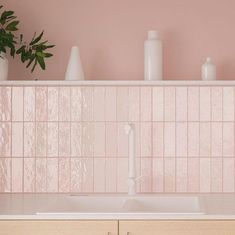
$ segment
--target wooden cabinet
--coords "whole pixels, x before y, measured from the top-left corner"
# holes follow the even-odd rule
[[[235,235],[235,221],[119,221],[119,234],[122,235]]]
[[[0,235],[118,235],[118,221],[0,221]]]
[[[51,221],[0,221],[0,235],[235,235],[235,221],[175,221],[118,221]]]

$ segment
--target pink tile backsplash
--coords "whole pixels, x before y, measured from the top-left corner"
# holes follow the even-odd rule
[[[55,87],[51,86],[33,87],[9,87],[1,86],[0,91],[0,192],[23,192],[27,193],[38,192],[63,192],[114,193],[127,192],[128,150],[128,138],[124,131],[125,123],[130,122],[136,125],[136,154],[137,176],[142,176],[138,183],[138,192],[162,192],[177,193],[184,192],[211,193],[222,192],[226,193],[235,192],[235,140],[234,129],[235,87],[185,87],[172,86],[166,87],[116,86],[109,86]]]

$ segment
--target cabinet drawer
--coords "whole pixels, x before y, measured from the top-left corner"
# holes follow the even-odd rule
[[[118,221],[0,221],[0,235],[117,235],[118,229]]]
[[[120,235],[235,235],[235,221],[119,221],[119,227]]]

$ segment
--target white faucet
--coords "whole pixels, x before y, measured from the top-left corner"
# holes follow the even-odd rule
[[[135,125],[133,124],[126,124],[125,127],[125,131],[129,138],[128,139],[129,144],[128,151],[129,158],[128,171],[128,182],[127,180],[128,188],[128,195],[132,196],[135,195],[136,195],[136,179],[137,181],[136,174],[136,163],[135,144]]]

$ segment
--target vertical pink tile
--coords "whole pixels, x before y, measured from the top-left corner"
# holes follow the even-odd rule
[[[47,192],[58,192],[58,158],[49,158],[51,159],[47,159]]]
[[[24,87],[24,121],[35,121],[35,87]],[[45,107],[45,104],[44,105]]]
[[[204,158],[200,159],[200,191],[201,193],[210,192],[211,190],[210,183],[211,185],[211,160],[208,158]]]
[[[36,87],[36,121],[47,121],[47,87]]]
[[[137,123],[136,121],[135,126],[135,147],[136,145],[135,149],[136,157],[140,157],[141,155],[141,132],[140,134],[141,130],[140,129],[141,123],[139,122]]]
[[[140,88],[138,87],[129,87],[129,102],[128,100],[129,106],[129,121],[139,121],[140,117]]]
[[[58,145],[59,147],[58,140],[58,123],[56,122],[48,122],[47,125],[47,157],[58,157]]]
[[[199,123],[197,122],[189,122],[188,125],[188,156],[191,157],[198,157],[199,155]]]
[[[58,121],[59,103],[59,88],[55,87],[48,87],[48,117],[48,121]]]
[[[148,157],[152,156],[152,123],[148,122],[144,122],[146,123],[141,123],[141,143],[140,141],[141,147],[141,156],[144,157]]]
[[[128,155],[128,134],[127,136],[124,130],[124,125],[126,124],[122,123],[118,123],[117,127],[118,129],[117,128],[118,133],[117,140],[117,156],[122,157],[127,157]]]
[[[224,158],[223,161],[223,192],[227,192],[226,193],[230,192],[234,192],[234,159],[232,158]]]
[[[96,158],[98,159],[94,159],[94,192],[98,193],[105,192],[105,158]]]
[[[199,162],[199,158],[188,158],[188,190],[186,191],[191,192],[199,192],[199,175],[200,169]]]
[[[142,178],[140,179],[141,187],[141,192],[148,192],[148,193],[152,192],[152,159],[150,158],[141,158],[141,174]]]
[[[37,158],[36,161],[36,192],[46,192],[47,188],[47,165],[46,158]]]
[[[227,122],[229,123],[224,122],[223,125],[223,156],[228,157],[233,157],[234,155],[234,123]]]
[[[0,192],[11,192],[11,160],[13,159],[9,158],[0,158]]]
[[[74,157],[80,157],[82,153],[82,134],[81,136],[82,131],[81,124],[77,122],[73,122],[75,123],[71,123],[71,156]]]
[[[176,87],[176,121],[187,121],[187,103],[187,87]]]
[[[85,121],[93,121],[94,111],[94,95],[93,87],[82,87],[82,120]]]
[[[136,158],[136,174],[137,178],[139,176],[141,176],[141,159],[143,158]],[[144,176],[143,177],[137,180],[136,183],[136,191],[137,193],[141,193],[141,184],[143,184]],[[147,180],[146,178],[145,180]]]
[[[116,192],[117,188],[117,158],[108,158],[110,159],[106,159],[105,177],[106,192],[112,193]]]
[[[211,119],[211,91],[210,87],[200,87],[200,121],[210,121]]]
[[[165,121],[175,121],[175,102],[176,104],[175,97],[175,87],[165,87],[164,90],[164,117]]]
[[[163,87],[153,87],[153,99],[152,103],[153,117],[153,121],[164,121],[164,91]]]
[[[164,145],[163,147],[164,141],[164,123],[162,122],[157,122],[153,123],[153,141],[152,145],[153,149],[153,156],[158,157],[162,157],[164,153]]]
[[[77,158],[71,158],[71,192],[81,192],[82,190],[83,170],[82,165],[82,160]]]
[[[186,157],[187,155],[187,139],[188,135],[187,124],[186,122],[180,122],[176,124],[176,156],[179,157]]]
[[[223,121],[234,121],[234,104],[235,106],[234,97],[234,87],[223,87]]]
[[[173,158],[165,158],[164,163],[164,191],[167,192],[175,192],[176,189],[175,188],[176,183],[175,174],[175,159]]]
[[[187,164],[187,158],[177,158],[176,163],[176,192],[187,192],[187,173],[188,175],[187,169],[188,165]]]
[[[97,121],[105,121],[105,87],[94,87],[94,120]]]
[[[153,176],[152,181],[153,188],[153,192],[163,192],[164,190],[164,175],[163,168],[164,164],[163,162],[163,158],[154,158],[152,159],[153,163],[153,167],[152,172]]]
[[[82,119],[82,94],[81,87],[71,87],[71,121],[81,121]]]
[[[35,192],[35,168],[35,158],[24,158],[24,192],[30,193]]]
[[[222,158],[216,158],[212,159],[211,160],[211,192],[222,192]]]
[[[70,121],[71,119],[71,93],[70,87],[62,87],[60,88],[59,89],[59,120],[62,121]]]
[[[211,155],[211,127],[209,122],[201,122],[200,125],[200,156],[203,157],[207,157]]]
[[[70,192],[70,159],[68,158],[60,158],[59,161],[59,172],[58,176],[59,180],[59,192]]]
[[[70,156],[70,127],[70,123],[66,122],[60,122],[59,125],[59,156],[62,157],[66,157]]]
[[[126,158],[118,158],[117,161],[117,192],[120,193],[127,192],[127,186],[128,170],[128,159]]]
[[[36,123],[36,156],[41,157],[46,157],[47,155],[47,123],[45,122],[40,122]]]
[[[23,158],[12,158],[12,192],[22,192],[23,190]]]
[[[222,123],[220,122],[214,122],[212,123],[211,124],[211,156],[218,157],[222,157]]]
[[[3,157],[10,157],[11,155],[11,123],[9,122],[0,122],[0,156]]]
[[[35,123],[33,122],[25,122],[24,125],[24,157],[34,157],[35,155],[35,136],[36,138],[35,131]]]
[[[0,117],[0,121],[10,121],[11,119],[11,89],[12,88],[8,87],[3,86],[5,87],[0,87]]]
[[[23,121],[23,88],[21,87],[12,87],[12,121]]]
[[[175,123],[165,123],[164,128],[164,156],[169,157],[174,157],[175,155]]]
[[[129,117],[128,110],[128,88],[126,87],[117,87],[117,121],[128,121],[128,115]]]
[[[106,156],[111,157],[116,157],[117,155],[117,123],[111,122],[106,122],[106,152]]]
[[[93,159],[86,158],[84,159],[83,160],[83,177],[82,188],[82,192],[93,193],[94,191],[94,164]]]
[[[141,121],[151,121],[152,117],[152,88],[150,87],[141,87],[140,89],[141,93],[140,95],[141,99],[140,101],[141,113],[140,118],[141,116]]]
[[[115,87],[106,87],[105,107],[105,120],[108,121],[116,121],[117,111],[117,88]]]
[[[94,157],[104,157],[105,155],[105,123],[103,122],[96,122],[94,125]]]
[[[23,123],[19,122],[15,123],[16,122],[12,123],[12,156],[15,157],[22,157],[23,155]]]
[[[82,123],[82,156],[85,157],[93,157],[94,151],[94,124],[92,123]]]
[[[223,91],[221,87],[212,87],[211,90],[211,106],[212,110],[211,117],[212,121],[222,121],[223,108],[222,104],[223,100]]]
[[[188,121],[199,121],[199,98],[200,100],[199,93],[199,88],[197,87],[188,87]]]

